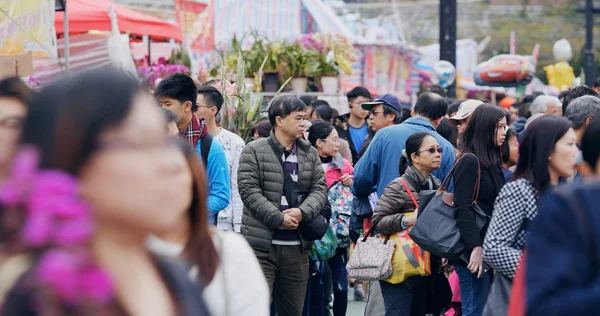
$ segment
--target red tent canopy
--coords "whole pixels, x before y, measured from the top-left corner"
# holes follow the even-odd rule
[[[84,33],[92,30],[107,31],[111,31],[111,24],[109,14],[109,9],[112,4],[117,16],[119,31],[139,36],[148,35],[154,39],[168,40],[172,38],[178,41],[182,41],[181,31],[180,26],[151,16],[143,14],[114,3],[109,0],[67,0],[67,6],[69,21],[69,33]],[[57,34],[61,34],[64,32],[63,28],[64,12],[55,12],[55,26]]]

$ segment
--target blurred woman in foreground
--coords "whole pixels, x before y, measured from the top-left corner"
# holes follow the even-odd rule
[[[177,211],[186,207],[186,197],[191,193],[179,188],[190,183],[184,172],[186,165],[184,157],[164,133],[165,119],[152,98],[142,93],[136,80],[117,70],[109,69],[85,73],[59,81],[47,87],[33,101],[23,129],[22,143],[26,145],[17,157],[10,177],[0,193],[0,202],[5,208],[18,209],[7,221],[16,225],[22,222],[21,238],[34,257],[31,268],[5,298],[0,315],[166,315],[207,315],[208,311],[199,293],[201,289],[187,278],[187,269],[174,262],[151,255],[144,244],[150,232],[165,231],[178,222]],[[214,247],[207,246],[206,256],[217,257]],[[211,241],[208,231],[204,230],[203,240]]]

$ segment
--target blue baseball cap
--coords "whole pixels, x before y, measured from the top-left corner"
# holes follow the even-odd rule
[[[400,114],[401,112],[401,104],[399,100],[396,96],[393,95],[388,93],[376,98],[371,102],[366,102],[361,105],[364,110],[368,110],[369,111],[376,105],[385,104],[393,108],[399,112]]]

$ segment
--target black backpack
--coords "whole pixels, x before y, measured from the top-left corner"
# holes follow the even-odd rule
[[[208,162],[208,157],[213,139],[212,135],[208,134],[205,135],[205,136],[200,139],[201,145],[201,159],[204,165],[205,169],[206,169]]]

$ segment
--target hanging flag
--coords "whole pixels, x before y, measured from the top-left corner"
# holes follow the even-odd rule
[[[510,54],[516,54],[516,31],[514,30],[512,30],[510,34]]]
[[[200,52],[210,51],[214,49],[214,11],[213,0],[175,0],[175,8],[177,21],[180,25],[182,30],[182,36],[189,45],[191,51]]]
[[[534,65],[534,66],[537,65],[538,60],[539,56],[540,48],[540,44],[536,44],[533,49],[532,53],[532,57]]]
[[[26,1],[0,1],[0,55],[13,55],[27,52],[31,52],[33,56],[40,57],[51,57],[55,58],[57,55],[56,35],[54,27],[54,14],[55,0],[28,0]]]

